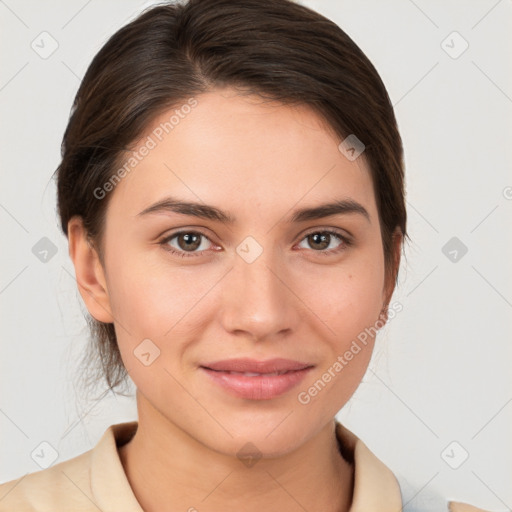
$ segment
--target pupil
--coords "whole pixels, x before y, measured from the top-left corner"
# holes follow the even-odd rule
[[[196,249],[200,244],[199,239],[200,241],[200,237],[196,234],[185,234],[180,237],[179,236],[179,241],[184,240],[185,240],[185,244],[184,245],[181,243],[179,244],[182,249]],[[192,244],[189,243],[192,242]]]
[[[325,249],[324,248],[328,247],[329,243],[328,244],[328,239],[331,235],[317,233],[312,235],[311,236],[315,244],[319,243],[323,246],[319,248]]]

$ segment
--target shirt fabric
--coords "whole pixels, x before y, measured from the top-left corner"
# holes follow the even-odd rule
[[[119,457],[118,447],[128,442],[136,432],[138,421],[114,424],[107,429],[95,447],[75,457],[39,471],[28,474],[0,485],[0,512],[99,512],[144,512],[132,490]],[[438,496],[415,490],[403,477],[398,477],[356,436],[336,420],[336,433],[341,454],[354,465],[354,484],[353,501],[349,512],[487,512],[466,504],[446,501]],[[423,495],[422,502],[417,500]]]

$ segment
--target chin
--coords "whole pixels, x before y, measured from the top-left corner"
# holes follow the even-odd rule
[[[231,455],[236,454],[241,450],[249,451],[254,448],[262,457],[269,458],[282,456],[298,448],[311,435],[315,432],[315,425],[309,425],[302,418],[299,422],[294,413],[290,414],[293,409],[288,408],[281,410],[276,410],[269,414],[258,414],[253,411],[246,414],[239,410],[235,416],[230,417],[219,415],[225,419],[221,422],[226,430],[221,429],[224,435],[218,435],[219,429],[208,428],[207,432],[201,432],[200,436],[206,436],[205,443],[216,451]]]
[[[227,439],[212,438],[207,440],[207,445],[211,449],[215,451],[231,457],[235,456],[243,462],[249,460],[266,459],[279,458],[293,451],[301,446],[301,439],[290,435],[288,431],[284,430],[278,434],[267,436],[266,433],[252,429],[245,432],[241,432],[240,435]]]

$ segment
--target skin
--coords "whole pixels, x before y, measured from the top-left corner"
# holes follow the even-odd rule
[[[337,149],[341,139],[307,106],[285,106],[253,96],[241,96],[228,87],[197,96],[198,105],[110,192],[104,236],[104,267],[93,246],[89,245],[79,217],[69,222],[69,247],[81,295],[91,315],[99,321],[114,323],[123,361],[137,388],[138,429],[132,441],[119,448],[120,458],[135,495],[146,512],[195,510],[205,511],[347,511],[352,499],[353,467],[338,453],[334,417],[355,391],[367,368],[374,345],[373,339],[307,404],[300,404],[296,396],[317,381],[366,327],[374,326],[393,292],[394,280],[386,281],[379,219],[371,178],[363,156],[351,162]],[[307,378],[291,391],[269,400],[250,400],[232,396],[215,384],[198,368],[201,363],[238,357],[266,360],[277,356],[314,364]],[[233,225],[170,212],[138,215],[141,211],[168,195],[216,206],[237,218]],[[296,223],[286,221],[296,208],[313,206],[339,199],[352,199],[366,208],[369,218],[355,212]],[[195,255],[182,258],[167,251],[163,239],[179,231],[202,233],[200,246],[190,249]],[[147,367],[133,353],[143,339],[151,339],[161,354]],[[235,251],[248,235],[254,238],[264,251],[250,264]],[[255,445],[263,457],[250,468],[235,455],[248,441]],[[323,232],[331,228],[351,237],[351,246],[331,235],[323,247],[306,235]],[[166,246],[190,255],[182,238],[174,237]],[[163,113],[135,146],[139,147],[155,127],[172,115],[172,111]],[[397,263],[402,239],[395,238]]]

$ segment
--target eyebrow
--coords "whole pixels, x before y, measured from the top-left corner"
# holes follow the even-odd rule
[[[230,225],[236,223],[236,218],[220,209],[216,207],[202,203],[185,201],[171,197],[167,197],[144,209],[136,216],[144,216],[149,214],[176,213],[219,222]],[[298,223],[311,220],[316,220],[335,215],[344,214],[358,214],[364,217],[370,222],[370,215],[363,205],[351,199],[342,199],[332,202],[310,207],[301,208],[293,211],[291,216],[285,221],[289,223]]]

